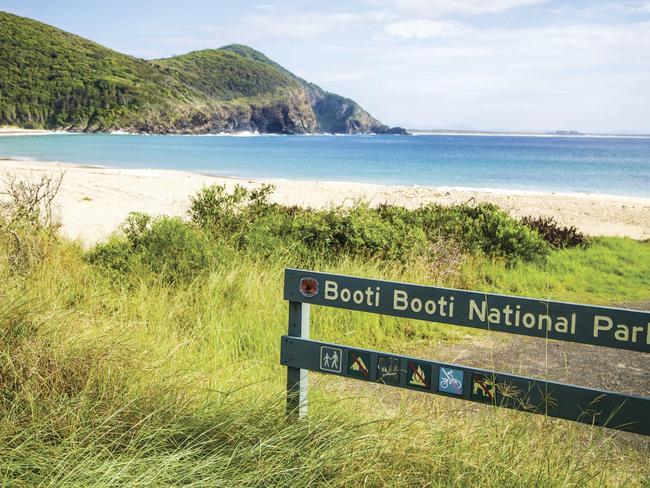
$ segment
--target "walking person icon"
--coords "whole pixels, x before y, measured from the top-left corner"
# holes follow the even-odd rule
[[[337,352],[335,350],[332,354],[331,362],[333,370],[334,369],[340,369],[339,366],[339,356]]]
[[[324,363],[325,367],[329,368],[331,367],[330,364],[331,358],[329,354],[330,353],[326,353],[324,359]]]
[[[333,370],[340,370],[339,363],[339,357],[338,352],[335,350],[331,352],[331,356],[327,351],[323,360],[325,368],[329,368]]]
[[[324,371],[337,372],[341,372],[341,364],[342,350],[337,348],[322,346],[320,353],[320,369]]]

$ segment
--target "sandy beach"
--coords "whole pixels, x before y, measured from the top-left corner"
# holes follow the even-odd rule
[[[337,182],[303,181],[272,179],[259,180],[217,177],[179,171],[120,169],[62,163],[0,159],[0,173],[38,179],[43,174],[65,173],[57,201],[64,234],[73,239],[81,239],[86,245],[99,241],[112,233],[132,210],[156,214],[183,215],[187,209],[190,196],[207,184],[224,184],[231,189],[236,183],[252,189],[264,182],[277,186],[271,200],[279,203],[319,208],[365,200],[374,205],[384,203],[402,205],[411,208],[431,202],[448,205],[467,202],[493,202],[515,216],[537,215],[553,216],[561,224],[574,226],[589,235],[624,236],[642,240],[650,238],[650,199],[646,198],[584,194],[491,191],[413,186],[400,186]]]
[[[15,127],[0,127],[0,137],[5,136],[13,136],[36,135],[47,135],[60,133],[64,133],[66,131],[55,131],[43,129],[26,129]]]

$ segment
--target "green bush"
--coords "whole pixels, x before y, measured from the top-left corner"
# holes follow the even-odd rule
[[[145,214],[132,213],[122,227],[124,238],[117,237],[95,247],[86,256],[91,263],[122,273],[141,267],[159,276],[163,281],[172,284],[191,281],[198,275],[220,261],[219,248],[204,231],[177,217],[161,217],[155,219]]]
[[[132,263],[132,259],[134,255],[134,249],[130,242],[121,237],[113,236],[107,241],[97,245],[87,252],[85,256],[87,261],[91,263],[112,271],[120,273],[125,273],[131,270]]]
[[[123,237],[113,239],[91,250],[88,256],[90,261],[121,274],[141,266],[171,283],[188,281],[217,262],[225,250],[232,252],[241,249],[265,256],[282,255],[303,265],[344,256],[357,256],[405,262],[414,257],[436,263],[441,245],[449,245],[460,252],[482,254],[511,263],[543,259],[550,249],[538,233],[491,204],[447,206],[428,205],[415,210],[386,205],[373,208],[366,203],[359,203],[352,206],[318,210],[282,206],[268,201],[273,186],[265,185],[253,191],[237,185],[231,193],[222,184],[202,188],[191,200],[188,222],[178,218],[163,217],[155,219],[145,214],[135,213],[130,215],[122,226]]]
[[[502,258],[509,262],[538,260],[548,255],[549,247],[537,233],[492,204],[447,206],[428,205],[412,211],[398,206],[383,205],[373,209],[367,203],[359,203],[350,207],[339,207],[323,210],[304,209],[273,204],[268,201],[273,187],[266,185],[257,190],[248,190],[238,185],[230,194],[221,184],[203,188],[192,200],[189,213],[191,221],[214,237],[232,245],[267,255],[276,251],[285,252],[289,248],[303,261],[315,255],[329,257],[345,254],[404,261],[415,255],[428,255],[430,247],[436,247],[442,242],[451,241],[467,252],[482,253],[491,257]]]
[[[138,254],[142,263],[155,273],[161,275],[167,282],[186,281],[193,279],[198,273],[209,268],[216,259],[215,248],[205,234],[184,222],[179,218],[171,218],[163,217],[152,222],[150,227],[139,236]]]
[[[192,198],[189,213],[192,222],[209,232],[215,238],[225,240],[236,246],[268,255],[276,251],[283,250],[288,246],[304,260],[316,254],[332,257],[339,254],[365,255],[388,259],[404,259],[410,252],[425,250],[428,240],[421,229],[410,227],[404,220],[384,218],[384,214],[362,202],[350,208],[338,207],[327,210],[316,210],[282,206],[270,203],[268,199],[274,187],[265,184],[258,189],[248,190],[238,185],[229,194],[223,185],[213,185],[202,189]]]
[[[272,185],[262,185],[259,189],[249,190],[239,185],[235,186],[232,193],[228,193],[224,185],[215,184],[201,189],[190,201],[189,217],[193,223],[210,232],[216,237],[221,236],[242,238],[251,225],[259,218],[276,209],[276,205],[269,203],[268,198],[274,189]]]
[[[510,262],[522,261],[532,261],[544,258],[548,255],[549,248],[536,232],[511,217],[504,211],[492,204],[466,205],[447,206],[429,205],[414,211],[429,239],[453,239],[461,244],[467,250],[471,252],[481,252],[488,256],[503,258]]]
[[[340,207],[325,211],[304,211],[295,214],[290,228],[292,240],[301,242],[306,249],[335,254],[343,253],[378,257],[384,259],[394,259],[403,260],[415,253],[425,252],[428,244],[427,239],[421,228],[407,226],[406,222],[388,219],[379,211],[363,203],[348,208]]]

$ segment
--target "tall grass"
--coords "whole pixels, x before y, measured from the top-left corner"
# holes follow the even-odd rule
[[[288,245],[267,254],[236,246],[222,247],[206,269],[186,263],[175,271],[147,260],[150,249],[166,257],[165,242],[150,238],[151,247],[128,247],[135,258],[123,270],[96,265],[78,244],[57,240],[27,274],[12,267],[13,242],[0,239],[0,484],[10,486],[477,486],[648,486],[650,470],[648,442],[631,435],[381,386],[311,374],[310,415],[300,422],[287,422],[284,411],[286,369],[279,364],[279,337],[286,331],[287,305],[282,299],[283,267],[300,264]],[[432,256],[389,261],[351,253],[315,255],[309,264],[320,270],[387,279],[567,298],[581,298],[612,303],[648,298],[648,243],[606,238],[585,249],[552,250],[548,261],[514,265],[477,254],[456,255],[447,249]],[[313,310],[312,337],[398,352],[469,339],[472,333],[463,328],[329,309]],[[112,256],[124,250],[124,241],[110,243]],[[618,264],[625,264],[625,281],[616,272]]]
[[[144,277],[118,281],[84,261],[80,247],[64,242],[27,279],[2,268],[2,327],[0,455],[0,480],[13,486],[141,486],[184,485],[195,486],[414,485],[443,486],[593,486],[647,483],[648,448],[623,442],[621,435],[608,431],[412,393],[395,391],[385,387],[312,376],[311,411],[307,420],[290,424],[283,419],[284,368],[279,365],[279,336],[285,331],[286,305],[281,299],[282,263],[240,254],[236,262],[217,265],[207,276],[181,287]],[[409,341],[446,341],[461,338],[454,328],[331,310],[314,312],[313,335],[320,338],[389,349]],[[426,281],[428,276],[411,269],[400,273],[378,262],[347,258],[321,265],[326,270],[395,279]],[[643,244],[623,242],[626,249],[641,249]],[[614,301],[630,298],[623,289]],[[645,282],[631,280],[629,291]],[[611,247],[612,240],[595,246]],[[503,271],[516,276],[520,270]]]

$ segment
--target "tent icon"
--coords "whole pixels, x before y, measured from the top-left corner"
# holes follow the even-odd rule
[[[349,375],[361,378],[368,379],[370,375],[369,369],[370,365],[370,355],[366,353],[355,351],[350,350],[349,353],[348,363],[349,365]]]

